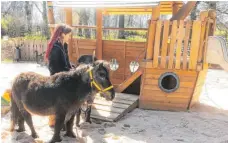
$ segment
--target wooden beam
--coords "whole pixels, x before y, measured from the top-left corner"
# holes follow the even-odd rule
[[[67,8],[63,9],[65,10],[65,21],[67,25],[72,26],[72,8]],[[72,34],[69,40],[68,47],[68,51],[69,59],[72,63],[73,61],[73,54],[72,56],[73,51],[72,40]]]
[[[142,70],[140,69],[134,73],[131,77],[126,80],[115,89],[115,91],[120,93],[121,92],[122,92],[131,84],[140,76],[142,75]]]
[[[197,1],[190,1],[186,4],[180,9],[179,10],[175,15],[174,14],[170,20],[172,21],[175,20],[184,20],[189,14],[194,7]]]
[[[199,50],[197,63],[202,63],[203,57],[203,50],[205,43],[206,25],[207,27],[206,23],[207,24],[206,18],[208,17],[208,11],[204,11],[200,13],[200,19],[202,22],[202,26],[200,36],[200,45]]]
[[[96,12],[96,35],[97,43],[96,52],[96,56],[100,61],[102,58],[102,50],[103,52],[102,47],[102,37],[103,33],[102,28],[102,11],[101,9],[97,9]]]
[[[146,59],[148,60],[152,60],[153,52],[154,43],[156,30],[156,22],[159,18],[160,14],[160,6],[156,6],[158,7],[154,7],[152,10],[152,14],[153,12],[151,22],[149,26],[147,41],[147,48]]]
[[[53,11],[53,5],[51,1],[49,1],[47,2],[48,10],[48,20],[49,24],[54,24],[55,23]],[[51,36],[53,34],[54,30],[54,28],[50,28],[51,32]]]
[[[178,3],[174,1],[172,7],[172,15],[176,15],[180,8]]]

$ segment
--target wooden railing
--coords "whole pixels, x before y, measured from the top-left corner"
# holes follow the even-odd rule
[[[180,20],[170,21],[166,20],[160,21],[162,20],[155,21],[156,28],[154,45],[152,45],[152,58],[151,62],[145,61],[144,66],[155,68],[167,69],[190,70],[201,70],[205,62],[205,58],[207,38],[209,34],[209,30],[210,30],[214,23],[211,19],[206,19],[203,21],[198,20],[192,21],[186,21]],[[150,48],[149,45],[147,45],[147,48]],[[147,42],[150,40],[148,38]]]

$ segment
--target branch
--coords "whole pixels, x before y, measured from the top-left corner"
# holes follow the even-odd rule
[[[215,10],[223,14],[227,14],[228,16],[228,12],[219,10],[220,9],[217,9]]]
[[[33,2],[33,3],[41,14],[43,14],[43,13],[38,6],[36,2]]]

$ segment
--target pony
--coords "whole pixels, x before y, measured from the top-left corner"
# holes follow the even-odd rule
[[[109,101],[113,100],[115,96],[115,92],[109,78],[109,71],[106,62],[102,61],[97,61],[90,65],[79,65],[76,69],[66,72],[61,72],[51,76],[43,76],[39,74],[32,72],[27,72],[19,74],[14,80],[12,85],[11,96],[11,123],[10,130],[13,131],[16,123],[18,123],[19,127],[16,131],[21,132],[25,130],[24,126],[24,122],[27,123],[31,131],[31,136],[36,139],[38,136],[34,128],[31,114],[34,114],[43,116],[56,115],[56,120],[54,128],[54,134],[49,143],[59,142],[62,140],[60,136],[60,131],[65,123],[66,127],[66,132],[65,136],[73,137],[74,138],[76,137],[73,131],[73,123],[75,115],[78,110],[84,102],[92,98],[96,93],[100,93],[99,95]]]

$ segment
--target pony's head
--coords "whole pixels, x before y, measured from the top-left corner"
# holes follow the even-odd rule
[[[107,100],[113,100],[115,96],[115,93],[113,85],[112,85],[110,80],[109,75],[108,63],[107,63],[103,61],[95,61],[93,64],[93,68],[89,71],[90,77],[91,85],[93,89],[94,90]]]

